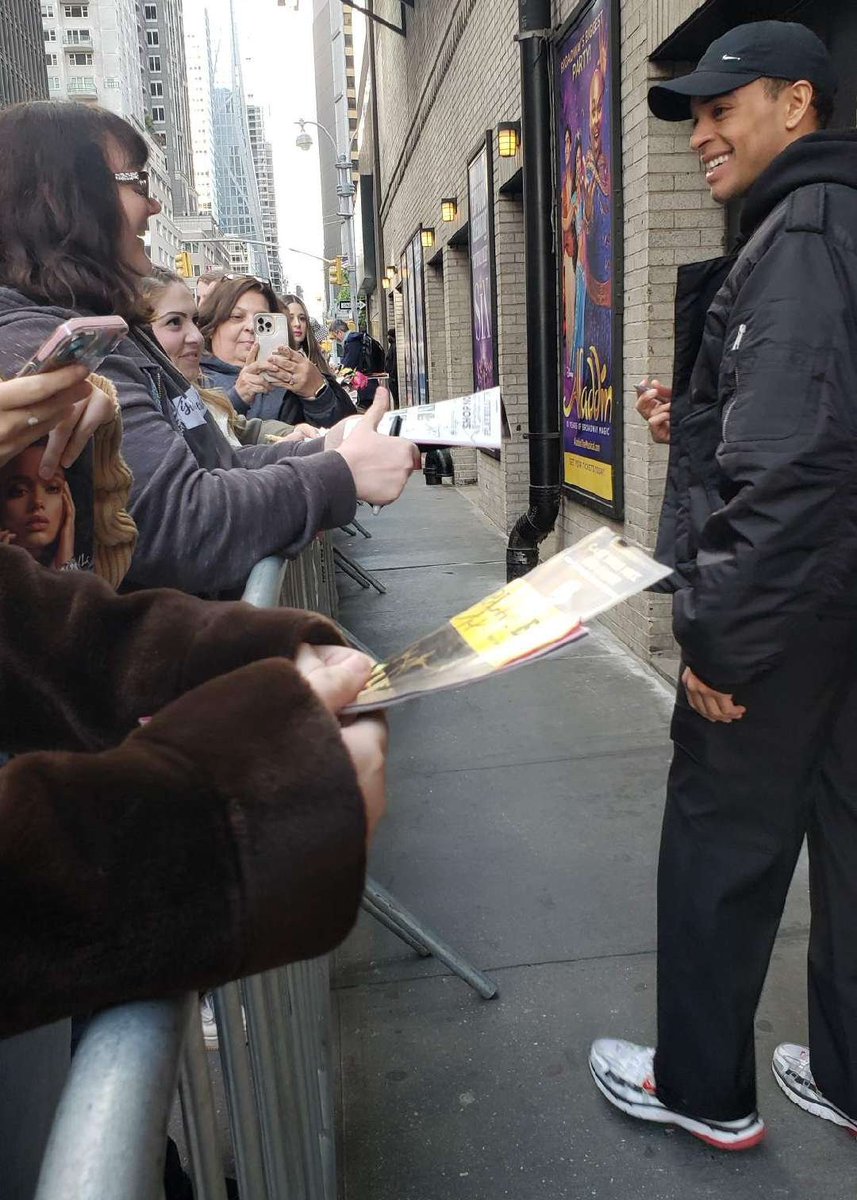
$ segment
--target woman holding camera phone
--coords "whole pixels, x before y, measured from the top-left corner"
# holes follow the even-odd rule
[[[200,311],[199,323],[209,351],[202,364],[207,382],[223,389],[238,412],[251,417],[280,420],[295,425],[302,422],[325,428],[357,412],[350,399],[312,360],[295,348],[288,318],[282,322],[287,342],[260,363],[255,318],[264,314],[281,316],[280,304],[269,283],[251,276],[227,276],[207,298]]]
[[[123,453],[134,476],[130,509],[140,533],[127,584],[133,587],[173,586],[195,593],[218,595],[239,590],[256,561],[274,552],[296,555],[319,531],[345,525],[354,515],[357,498],[384,505],[396,499],[420,459],[413,445],[376,434],[384,405],[364,417],[345,441],[341,424],[314,441],[234,448],[225,440],[197,394],[147,332],[139,284],[153,269],[140,238],[160,205],[148,194],[147,145],[131,125],[106,110],[74,103],[35,102],[6,108],[0,119],[0,299],[0,374],[12,375],[61,322],[75,315],[119,313],[132,331],[104,361],[100,372],[116,385],[124,421]],[[231,281],[222,281],[212,299]]]

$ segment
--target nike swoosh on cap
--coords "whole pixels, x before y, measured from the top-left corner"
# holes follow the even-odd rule
[[[722,61],[742,61],[741,56],[733,56],[725,53],[722,57]]]

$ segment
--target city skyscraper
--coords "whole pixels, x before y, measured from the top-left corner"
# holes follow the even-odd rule
[[[39,0],[3,0],[0,10],[0,107],[17,102],[49,98],[44,45],[41,28]]]
[[[279,237],[274,177],[272,144],[266,139],[264,111],[261,105],[250,103],[247,110],[251,150],[258,188],[263,234],[268,255],[269,278],[275,291],[282,292],[284,285],[279,248]]]
[[[218,217],[215,154],[213,127],[214,60],[209,15],[203,0],[184,0],[184,38],[187,73],[186,78],[194,175],[199,213],[211,216],[216,223]]]
[[[181,0],[138,0],[139,27],[146,125],[164,151],[171,182],[172,201],[174,213],[194,215],[198,207],[194,180],[189,103]]]

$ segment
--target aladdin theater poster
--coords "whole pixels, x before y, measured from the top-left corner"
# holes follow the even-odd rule
[[[615,70],[616,0],[593,0],[578,13],[557,44],[558,86],[557,129],[560,236],[560,305],[564,483],[579,499],[616,518],[622,512],[621,441],[621,324],[616,312],[622,298],[617,249],[617,222],[620,199],[620,165],[617,153],[618,131]]]

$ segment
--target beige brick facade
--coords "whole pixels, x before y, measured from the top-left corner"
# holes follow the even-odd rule
[[[466,164],[486,133],[503,121],[520,119],[520,58],[515,36],[518,25],[518,0],[421,0],[408,15],[408,38],[382,33],[377,46],[382,220],[388,261],[395,261],[419,224],[435,228],[436,240],[425,275],[431,399],[455,396],[473,388],[468,247],[448,243],[467,218]],[[700,5],[699,0],[621,0],[621,100],[624,225],[624,532],[649,548],[654,542],[666,468],[666,450],[652,445],[634,409],[634,383],[644,375],[670,379],[672,352],[672,306],[677,265],[718,254],[724,245],[725,225],[722,211],[712,204],[688,142],[689,127],[664,125],[650,117],[646,102],[647,87],[661,72],[647,60],[651,52]],[[526,313],[523,203],[521,193],[500,191],[510,169],[495,154],[494,171],[495,256],[500,384],[513,436],[500,462],[479,453],[475,464],[481,508],[505,532],[528,506]],[[646,595],[610,615],[609,621],[619,636],[644,658],[656,660],[673,652],[667,600]],[[549,551],[604,523],[604,518],[564,495],[556,534],[545,547]],[[448,227],[439,218],[442,197],[458,198],[459,221]],[[577,7],[577,0],[554,0],[554,24],[558,29]],[[404,347],[400,297],[395,297],[396,325],[400,354]]]

